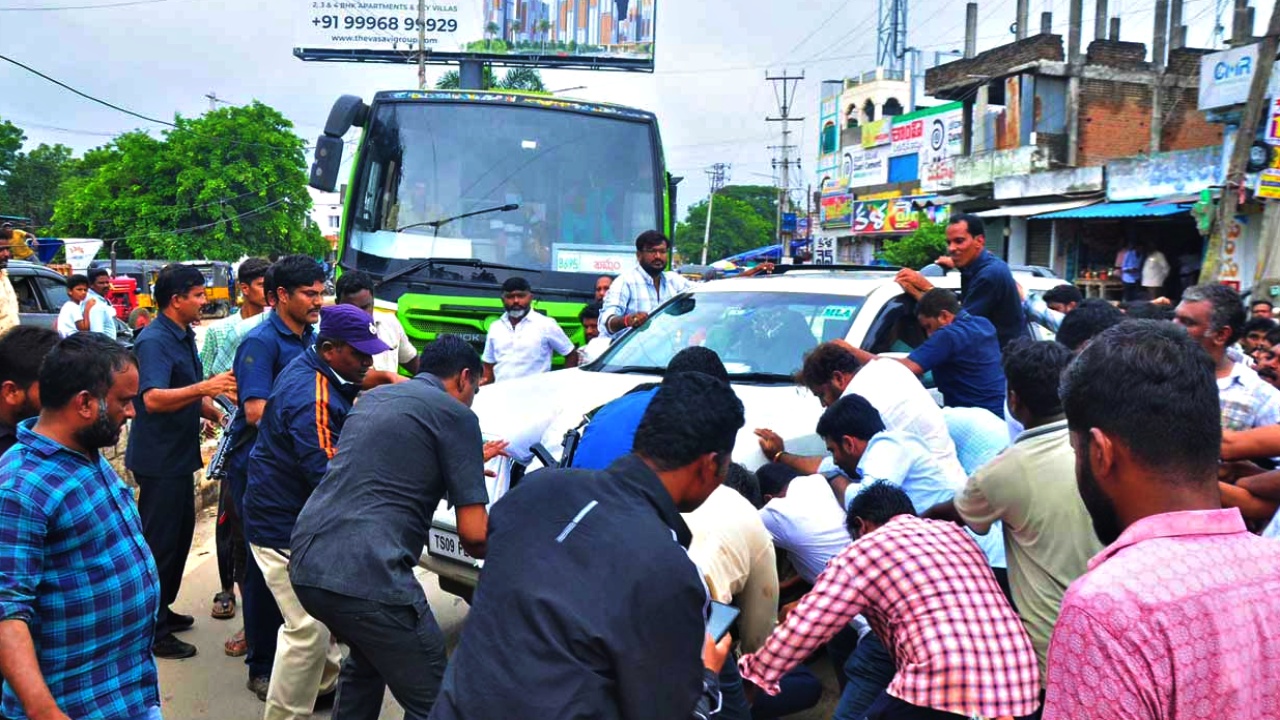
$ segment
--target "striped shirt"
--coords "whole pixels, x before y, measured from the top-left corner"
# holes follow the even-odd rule
[[[131,493],[101,454],[91,459],[33,431],[35,418],[18,426],[18,443],[0,459],[0,620],[22,620],[28,623],[45,682],[62,712],[73,718],[139,719],[148,717],[148,708],[160,706],[157,671],[151,650],[159,596],[159,578],[152,555],[142,536],[141,522]],[[5,686],[0,713],[9,718],[27,717],[11,686]]]
[[[810,591],[759,651],[740,659],[741,676],[770,694],[779,692],[779,680],[843,628],[857,613],[864,613],[874,631],[894,657],[897,671],[886,692],[909,704],[972,717],[1025,716],[1037,710],[1040,687],[1036,656],[1023,625],[1005,598],[977,544],[955,524],[902,515],[858,539],[833,559]]]
[[[678,273],[666,271],[661,274],[656,286],[652,277],[639,265],[617,276],[613,282],[604,300],[600,316],[600,331],[602,335],[611,336],[616,333],[608,332],[609,319],[639,312],[650,313],[660,305],[676,295],[692,288],[692,283]]]

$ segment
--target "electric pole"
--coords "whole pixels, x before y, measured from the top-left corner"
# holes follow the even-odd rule
[[[424,92],[427,88],[426,73],[425,27],[426,15],[426,9],[425,0],[419,0],[418,5],[418,70],[419,90]]]
[[[210,106],[209,110],[212,112],[216,110],[219,103],[231,105],[231,103],[218,97],[215,91],[211,91],[203,97],[209,100]]]
[[[780,182],[777,213],[777,237],[782,246],[782,257],[785,261],[791,257],[790,243],[783,233],[782,218],[789,206],[790,168],[794,164],[798,171],[802,162],[798,159],[791,160],[791,151],[797,149],[790,141],[791,132],[789,128],[791,122],[802,122],[804,117],[794,118],[790,115],[799,81],[804,79],[803,71],[799,76],[789,75],[785,69],[781,76],[772,76],[766,73],[766,81],[774,82],[774,89],[779,109],[778,117],[767,117],[766,122],[780,122],[782,126],[782,140],[781,145],[769,147],[781,156],[771,161],[774,169],[780,171]]]
[[[1280,43],[1280,2],[1274,4],[1266,33],[1260,44],[1247,101],[1236,134],[1235,143],[1230,157],[1218,212],[1212,227],[1200,278],[1201,283],[1217,282],[1223,242],[1245,192],[1245,173],[1256,130],[1267,105],[1266,94]]]
[[[708,253],[711,224],[711,217],[715,193],[722,189],[727,182],[729,170],[731,166],[724,163],[717,163],[706,169],[709,185],[709,196],[706,223],[701,258],[701,264],[706,266]]]

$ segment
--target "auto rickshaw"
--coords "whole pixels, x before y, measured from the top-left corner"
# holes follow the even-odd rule
[[[113,279],[126,277],[131,278],[135,281],[136,293],[136,307],[144,308],[154,313],[157,309],[152,294],[152,289],[160,271],[168,262],[164,261],[127,259],[129,260],[117,260]],[[94,261],[89,265],[90,269],[101,268],[111,271],[111,261],[103,259]]]
[[[237,299],[233,273],[230,263],[219,261],[193,261],[184,263],[200,270],[205,277],[206,293],[206,304],[202,312],[207,316],[220,318],[228,316],[237,303]]]
[[[120,276],[111,279],[111,294],[109,298],[118,318],[127,322],[130,315],[138,306],[137,282],[134,278],[126,276]]]

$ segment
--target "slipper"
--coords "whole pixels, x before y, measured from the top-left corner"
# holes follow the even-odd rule
[[[243,628],[230,638],[224,644],[224,651],[227,656],[234,657],[239,657],[244,656],[247,652],[247,643]]]
[[[215,619],[228,619],[233,618],[236,614],[236,599],[233,593],[224,591],[216,594],[212,605],[211,616]]]

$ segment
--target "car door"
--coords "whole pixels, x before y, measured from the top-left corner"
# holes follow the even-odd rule
[[[18,301],[20,323],[56,329],[56,323],[59,306],[51,309],[45,293],[34,275],[20,272],[14,273],[11,269],[9,279],[14,289]]]

